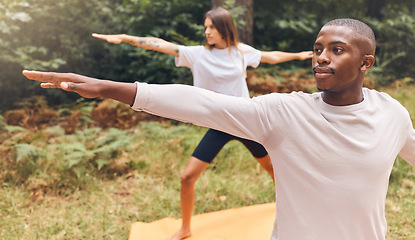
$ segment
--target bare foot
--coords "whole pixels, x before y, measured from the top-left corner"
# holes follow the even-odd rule
[[[187,231],[183,229],[180,229],[180,230],[176,232],[173,236],[167,239],[168,240],[180,240],[188,238],[191,236],[191,231],[189,230]]]

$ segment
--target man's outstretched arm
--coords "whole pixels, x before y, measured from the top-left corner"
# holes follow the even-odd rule
[[[84,97],[89,98],[101,97],[110,98],[131,105],[134,110],[147,112],[152,114],[185,122],[189,122],[200,126],[212,128],[240,137],[250,139],[259,142],[266,136],[275,125],[275,120],[278,120],[278,114],[273,114],[276,99],[270,95],[258,97],[254,99],[229,96],[193,86],[176,84],[123,83],[109,80],[102,80],[71,73],[61,73],[30,71],[23,71],[23,74],[29,79],[41,82],[41,88],[59,88],[66,91],[75,92]]]
[[[126,83],[106,80],[102,80],[71,73],[61,73],[47,72],[29,71],[25,70],[21,73],[29,79],[41,82],[41,88],[59,88],[66,91],[75,92],[86,98],[91,98],[102,97],[109,98],[131,105],[133,104],[135,99],[137,88],[135,83]]]

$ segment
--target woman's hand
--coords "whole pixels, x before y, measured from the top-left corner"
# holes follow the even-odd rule
[[[96,38],[104,40],[110,43],[117,44],[119,44],[123,42],[123,40],[124,34],[110,35],[101,34],[93,33],[92,36]]]
[[[302,51],[304,52],[299,52],[298,55],[298,60],[304,60],[309,59],[313,57],[313,51]]]

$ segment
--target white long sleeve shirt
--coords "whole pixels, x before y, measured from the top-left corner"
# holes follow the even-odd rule
[[[368,240],[385,239],[387,225],[385,217],[385,202],[389,178],[395,159],[398,154],[415,167],[415,134],[409,114],[404,107],[388,95],[374,90],[363,89],[364,99],[361,103],[347,106],[334,106],[324,103],[320,93],[309,94],[298,92],[287,94],[275,93],[253,98],[232,97],[193,87],[180,85],[152,85],[137,83],[138,88],[136,98],[132,108],[154,114],[224,131],[237,136],[254,140],[264,145],[271,157],[274,169],[277,196],[276,203],[277,208],[272,240]]]

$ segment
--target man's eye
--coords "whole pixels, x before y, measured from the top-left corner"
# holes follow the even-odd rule
[[[339,53],[344,51],[344,49],[339,47],[338,48],[334,48],[333,51],[335,53]]]
[[[314,53],[317,54],[321,53],[321,49],[314,49]]]

